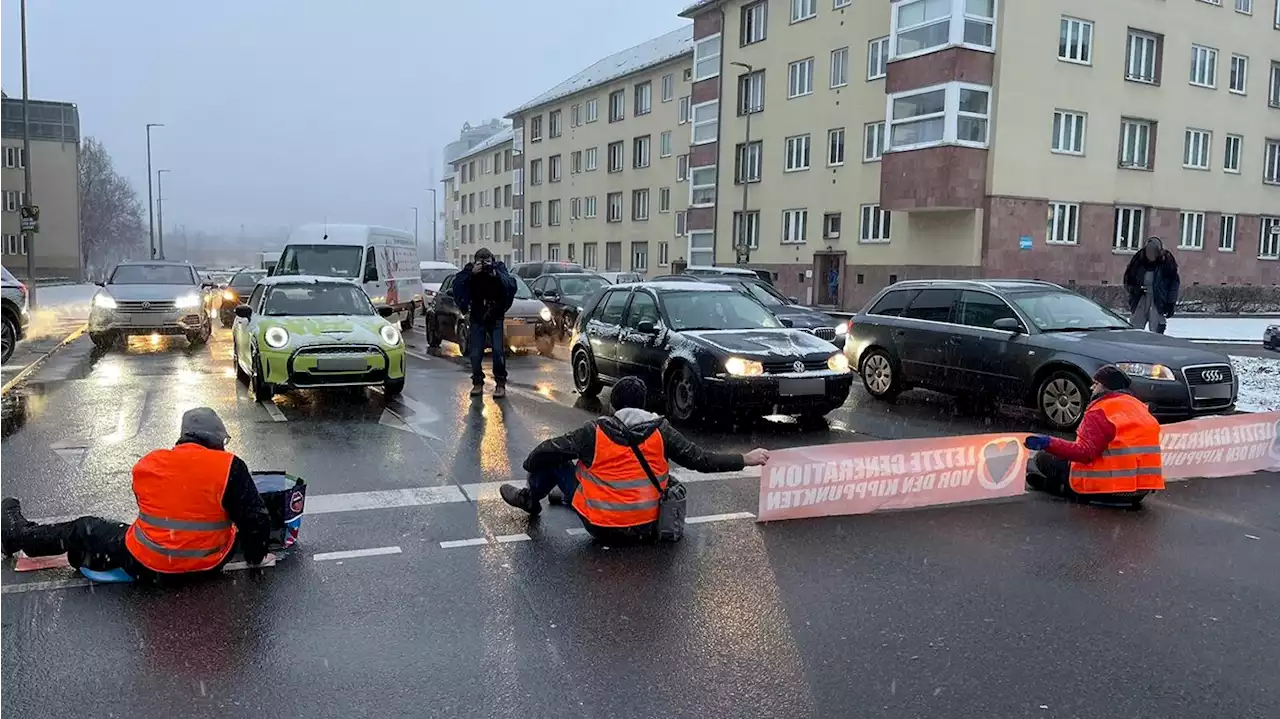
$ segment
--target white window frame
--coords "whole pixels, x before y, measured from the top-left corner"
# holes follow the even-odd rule
[[[548,181],[553,183],[562,181],[562,156],[558,154],[548,157]]]
[[[833,9],[839,9],[844,8],[850,6],[852,0],[833,0]]]
[[[1065,245],[1077,245],[1079,240],[1080,205],[1076,203],[1054,201],[1049,203],[1048,222],[1046,237],[1046,244]]]
[[[639,137],[633,138],[633,169],[641,169],[649,167],[651,163],[651,135],[645,135]]]
[[[648,267],[648,241],[633,241],[631,244],[632,257],[631,270],[636,271],[647,271]]]
[[[1147,210],[1143,207],[1134,206],[1116,205],[1114,216],[1113,252],[1130,253],[1138,251],[1144,242]],[[1126,242],[1123,230],[1127,230],[1129,236]]]
[[[738,89],[738,114],[742,115],[763,112],[765,99],[765,70],[757,70],[739,76]]]
[[[891,242],[891,215],[889,210],[885,210],[877,203],[861,205],[859,220],[859,244],[881,244]]]
[[[1205,170],[1210,169],[1211,161],[1212,131],[1196,128],[1186,128],[1184,132],[1184,153],[1182,166],[1186,169]]]
[[[831,51],[829,71],[830,75],[829,87],[833,89],[849,85],[849,49],[847,46]]]
[[[788,100],[813,94],[814,90],[814,58],[810,57],[788,63]]]
[[[1147,170],[1151,169],[1153,162],[1154,150],[1152,146],[1152,138],[1156,130],[1156,123],[1150,120],[1135,118],[1121,118],[1121,129],[1119,167],[1130,169]],[[1136,150],[1138,145],[1142,148],[1141,159],[1139,163],[1136,152],[1130,152],[1131,149]],[[1134,158],[1126,161],[1128,157]]]
[[[689,154],[683,154],[678,156],[677,157],[677,175],[676,180],[679,182],[683,182],[687,179],[689,170]]]
[[[790,24],[794,24],[800,22],[811,19],[817,15],[817,0],[791,0],[790,5]]]
[[[1060,32],[1058,60],[1064,62],[1088,66],[1092,64],[1092,50],[1094,34],[1094,21],[1064,15],[1060,19]]]
[[[741,247],[745,236],[745,244],[748,249],[755,250],[759,248],[760,228],[760,210],[748,210],[745,215],[745,230],[743,224],[744,213],[739,209],[733,213],[732,224],[732,235],[735,248]]]
[[[783,210],[782,215],[782,227],[781,244],[785,245],[804,244],[807,240],[808,209],[802,208],[792,208]]]
[[[666,241],[660,241],[658,244],[658,258],[657,267],[668,267],[670,263],[669,260],[669,243]]]
[[[558,226],[561,224],[562,206],[562,200],[557,198],[548,200],[547,206],[548,226]]]
[[[660,135],[660,157],[664,158],[672,156],[672,134],[670,130],[663,130]]]
[[[578,197],[573,197],[570,201],[570,219],[573,220],[580,219],[582,215],[582,198]]]
[[[757,0],[759,1],[746,4],[742,9],[740,15],[740,47],[764,41],[767,37],[768,0]]]
[[[598,147],[592,147],[584,149],[584,168],[587,173],[598,169]]]
[[[1181,211],[1180,216],[1179,230],[1180,228],[1178,250],[1204,250],[1205,213],[1196,211]]]
[[[688,264],[694,265],[707,264],[714,264],[714,230],[695,230],[686,232],[688,253]],[[705,247],[698,247],[699,238],[705,240]],[[706,256],[706,260],[701,260],[700,256]]]
[[[712,165],[693,167],[689,169],[689,182],[690,188],[689,207],[693,208],[702,207],[715,207],[716,201],[717,165]]]
[[[558,109],[548,113],[548,132],[549,138],[557,138],[562,136],[562,111]],[[487,161],[485,172],[489,172]]]
[[[1252,15],[1253,9],[1253,0],[1235,0],[1235,11],[1247,15]],[[1278,14],[1280,14],[1280,10],[1277,10]]]
[[[737,154],[735,184],[760,182],[762,178],[763,156],[763,142],[759,140],[754,140],[748,144],[740,144],[735,147]]]
[[[675,221],[674,234],[675,237],[684,237],[687,233],[687,215],[686,211],[676,211],[674,221]]]
[[[1280,139],[1272,138],[1267,138],[1264,144],[1263,159],[1263,183],[1270,185],[1280,185]]]
[[[580,174],[583,170],[583,152],[580,150],[576,150],[571,153],[571,174]]]
[[[598,245],[594,242],[583,242],[583,266],[588,269],[595,269],[598,265]]]
[[[997,35],[996,20],[999,13],[998,0],[992,0],[992,12],[990,16],[968,14],[966,0],[950,0],[950,7],[947,15],[905,27],[900,26],[900,16],[903,9],[917,4],[944,3],[948,0],[894,0],[891,5],[890,29],[891,49],[890,59],[908,58],[931,53],[957,46],[981,51],[994,52],[994,39]],[[947,24],[947,40],[940,44],[933,45],[903,53],[899,48],[901,35],[917,30]],[[965,38],[966,24],[970,22],[990,25],[993,44],[989,45],[967,42]]]
[[[1228,79],[1228,92],[1239,95],[1243,95],[1247,94],[1248,61],[1248,56],[1232,53],[1230,60]],[[1239,72],[1236,71],[1238,66]]]
[[[870,81],[886,77],[889,54],[890,40],[889,36],[872,39],[868,42],[867,61],[867,80]]]
[[[652,112],[652,82],[647,80],[633,85],[633,116],[640,116],[648,114]]]
[[[1280,216],[1261,216],[1260,221],[1259,250],[1258,259],[1280,259],[1280,232],[1275,232],[1276,228],[1280,228]]]
[[[793,172],[806,171],[811,168],[811,135],[805,134],[785,138],[784,172]]]
[[[1223,171],[1232,174],[1240,174],[1243,151],[1243,136],[1236,134],[1227,134],[1224,140]]]
[[[1191,59],[1189,75],[1189,82],[1192,86],[1203,87],[1209,89],[1216,89],[1216,77],[1218,54],[1218,49],[1196,44],[1191,45]]]
[[[597,198],[594,196],[587,196],[583,198],[583,215],[584,219],[589,219],[597,217]]]
[[[864,124],[864,147],[863,162],[876,162],[882,159],[885,147],[886,137],[886,122],[881,121]]]
[[[512,173],[513,197],[518,196],[522,196],[524,193],[524,168],[515,168]]]
[[[537,115],[530,118],[529,139],[531,143],[541,142],[542,138],[543,116]]]
[[[1272,61],[1270,66],[1268,92],[1268,103],[1271,108],[1280,108],[1280,61]],[[1280,17],[1278,17],[1277,23],[1280,30]],[[1280,8],[1280,1],[1277,1],[1277,7]],[[1277,10],[1278,16],[1280,16],[1280,10]]]
[[[650,215],[649,211],[650,197],[648,188],[641,188],[632,191],[632,221],[647,221]]]
[[[626,119],[626,103],[627,95],[626,88],[621,88],[610,92],[608,96],[608,122],[613,123],[620,122]]]
[[[693,81],[695,82],[720,76],[720,58],[722,50],[722,37],[721,33],[717,33],[697,41],[694,45],[693,74]]]
[[[1051,144],[1051,152],[1058,154],[1064,154],[1084,156],[1087,139],[1087,114],[1076,110],[1056,109],[1053,116],[1053,134]]]
[[[1129,29],[1126,39],[1126,48],[1125,79],[1131,81],[1149,84],[1156,84],[1159,80],[1157,72],[1158,65],[1157,60],[1161,45],[1160,38],[1155,34],[1141,30]],[[1149,64],[1150,70],[1150,75],[1145,74]]]
[[[661,102],[665,103],[674,100],[674,73],[666,73],[661,78]]]
[[[686,95],[679,98],[678,119],[678,124],[682,125],[686,124],[690,121],[691,111],[691,96]]]
[[[623,171],[625,167],[625,141],[617,141],[609,143],[606,147],[607,157],[607,165],[606,169],[608,173],[618,173]],[[615,164],[614,148],[617,148],[617,162]]]
[[[831,167],[844,165],[846,156],[846,131],[844,127],[830,129],[827,134],[827,166]]]
[[[719,104],[718,99],[693,106],[691,113],[691,145],[698,145],[716,142],[718,138]],[[703,137],[699,138],[699,132],[703,132]],[[707,135],[708,128],[711,135]]]
[[[622,191],[613,192],[607,193],[606,198],[607,208],[606,221],[610,223],[619,223],[623,221],[623,217],[625,206],[625,202]]]
[[[909,150],[944,145],[955,145],[986,149],[989,145],[990,135],[991,87],[961,82],[950,82],[888,95],[886,99],[886,141],[885,152]],[[894,105],[895,101],[940,90],[944,91],[944,107],[942,113],[933,113],[894,120]],[[940,139],[899,145],[893,145],[893,130],[895,126],[938,118],[943,118],[943,135]],[[985,120],[986,138],[980,142],[958,139],[958,122],[961,116]],[[987,115],[960,111],[960,94],[963,89],[987,94]]]
[[[591,123],[598,120],[598,98],[592,98],[585,103],[585,123]]]
[[[659,208],[658,212],[661,214],[669,213],[671,210],[671,189],[669,186],[659,187]]]
[[[1237,217],[1233,214],[1222,214],[1220,217],[1220,228],[1218,246],[1218,251],[1223,252],[1234,252],[1237,229]]]
[[[823,219],[822,235],[824,240],[838,240],[842,232],[842,212],[824,212]]]
[[[570,109],[570,123],[571,127],[577,127],[582,125],[582,104],[573,104]]]
[[[546,247],[546,260],[549,262],[554,262],[559,261],[560,253],[560,243],[556,242],[554,243],[548,243]]]

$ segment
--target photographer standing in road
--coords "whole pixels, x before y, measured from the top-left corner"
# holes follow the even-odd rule
[[[475,397],[483,394],[484,375],[482,365],[486,344],[493,349],[493,373],[496,385],[494,397],[504,397],[507,378],[503,324],[505,313],[512,305],[517,288],[515,279],[509,274],[505,265],[496,259],[490,250],[483,248],[477,250],[472,261],[464,266],[456,276],[453,286],[455,300],[459,309],[468,316],[468,351],[471,365],[473,386],[469,395]]]
[[[1168,318],[1174,314],[1180,288],[1180,280],[1176,261],[1172,253],[1165,249],[1160,238],[1152,236],[1146,242],[1144,248],[1132,257],[1123,276],[1123,283],[1127,292],[1132,326],[1136,328],[1147,328],[1151,331],[1164,334]]]

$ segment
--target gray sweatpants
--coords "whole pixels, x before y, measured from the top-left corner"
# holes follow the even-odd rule
[[[1130,321],[1132,327],[1140,329],[1149,328],[1152,332],[1165,333],[1166,319],[1155,307],[1150,294],[1143,294],[1133,312]]]

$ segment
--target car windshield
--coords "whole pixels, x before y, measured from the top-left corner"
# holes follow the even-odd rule
[[[448,268],[421,269],[421,281],[425,284],[441,284],[451,275],[456,274],[457,270]]]
[[[1058,291],[1039,291],[1022,293],[1013,293],[1008,296],[1020,310],[1031,319],[1032,323],[1040,330],[1047,332],[1125,329],[1130,326],[1123,319],[1089,299],[1073,293]]]
[[[138,264],[136,265],[121,265],[116,268],[110,280],[110,284],[191,285],[197,284],[192,271],[189,267],[180,265],[162,265]]]
[[[260,280],[266,276],[266,271],[256,271],[243,271],[236,274],[229,283],[230,287],[252,289],[256,284]]]
[[[513,276],[516,282],[517,288],[515,298],[520,299],[533,299],[534,297],[532,290],[530,288],[525,282],[523,278],[517,276]]]
[[[1,272],[4,282],[17,283],[18,281],[14,275],[13,275],[5,268],[0,267],[0,274]]]
[[[275,275],[313,275],[348,278],[356,278],[360,276],[363,249],[358,246],[290,245],[285,250],[275,269]]]
[[[345,283],[318,283],[316,284],[278,285],[271,288],[266,298],[264,313],[270,316],[365,315],[374,314],[374,308],[361,288]]]
[[[785,299],[770,290],[761,283],[753,282],[746,282],[742,284],[750,295],[767,307],[774,306],[780,306],[789,304]]]
[[[779,328],[781,324],[773,315],[757,302],[740,292],[718,292],[676,291],[663,294],[665,307],[672,328],[676,330],[699,330]]]
[[[603,277],[574,276],[561,276],[559,279],[562,295],[587,296],[610,283]]]

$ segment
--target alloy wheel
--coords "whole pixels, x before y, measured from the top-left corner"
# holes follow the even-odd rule
[[[1040,398],[1041,406],[1046,416],[1056,425],[1064,427],[1073,425],[1080,417],[1083,411],[1084,399],[1078,387],[1072,381],[1065,377],[1058,377],[1045,384]]]
[[[887,358],[882,354],[875,354],[867,358],[863,365],[863,376],[866,383],[872,392],[878,395],[888,392],[892,384],[892,369]]]

